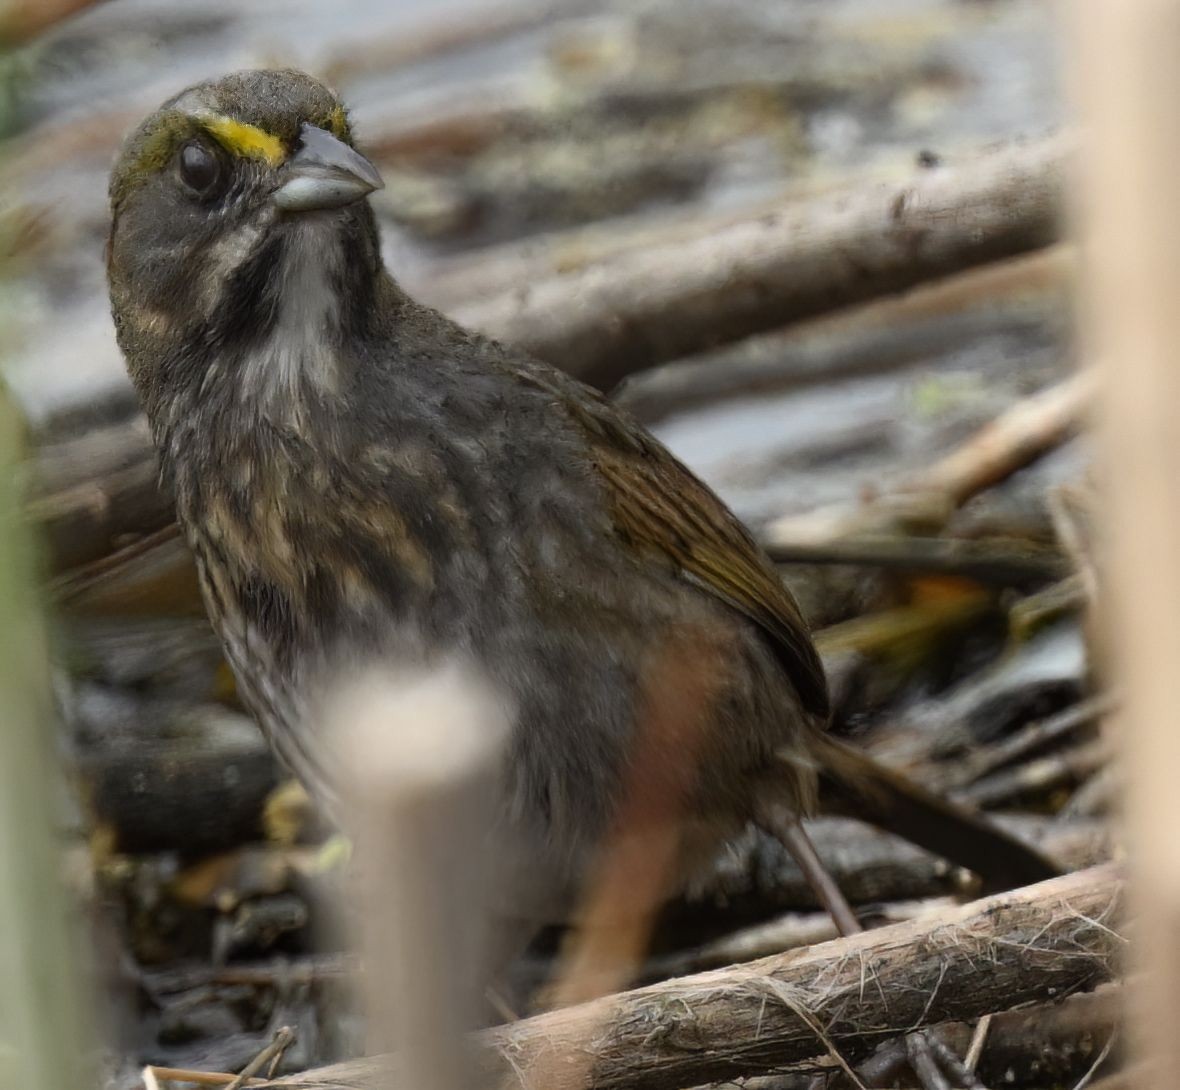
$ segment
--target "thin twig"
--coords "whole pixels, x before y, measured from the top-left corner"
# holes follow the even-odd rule
[[[934,1058],[927,1035],[923,1033],[913,1033],[906,1038],[906,1048],[910,1063],[924,1090],[953,1090]]]
[[[985,1045],[992,1022],[993,1015],[989,1013],[980,1018],[977,1023],[967,1052],[964,1061],[966,1067],[971,1073],[976,1070]]]
[[[245,1083],[265,1067],[269,1066],[268,1078],[273,1077],[273,1073],[283,1055],[296,1039],[295,1031],[289,1026],[282,1026],[276,1032],[272,1041],[257,1054],[228,1085],[227,1090],[241,1090]]]
[[[1050,717],[1031,723],[999,744],[982,753],[978,761],[971,762],[970,781],[977,781],[984,775],[1025,757],[1034,750],[1041,749],[1070,735],[1082,728],[1090,726],[1110,714],[1117,706],[1117,698],[1108,692],[1081,701]]]
[[[886,488],[878,499],[867,505],[843,503],[826,507],[801,515],[784,516],[766,527],[762,540],[769,549],[798,549],[852,536],[896,531],[897,527],[918,523],[929,529],[939,526],[958,508],[973,496],[1002,481],[1058,445],[1075,431],[1092,404],[1097,386],[1096,372],[1084,370],[1009,407],[932,466]]]
[[[850,1081],[859,1090],[868,1090],[858,1075],[811,1013],[791,994],[791,989],[780,981],[768,977],[766,984],[776,998],[794,1012],[800,1020],[804,1022],[822,1044],[829,1055]]]
[[[936,1032],[930,1031],[926,1035],[929,1046],[940,1063],[964,1090],[986,1090],[982,1083],[976,1078],[973,1072],[955,1052],[943,1042]]]
[[[147,1065],[144,1069],[145,1080],[149,1076],[157,1081],[180,1082],[203,1086],[218,1087],[227,1087],[242,1077],[227,1073],[206,1072],[197,1070],[166,1067],[155,1065]],[[260,1078],[247,1078],[242,1085],[250,1086],[264,1084],[267,1080]]]
[[[1082,1090],[1092,1082],[1093,1078],[1110,1053],[1117,1037],[1117,1033],[1112,1033],[1089,1069],[1075,1085],[1073,1090]]]

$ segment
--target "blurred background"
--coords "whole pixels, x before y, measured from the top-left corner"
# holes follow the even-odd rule
[[[910,187],[932,186],[950,208],[960,187],[995,185],[994,205],[1019,223],[992,246],[987,222],[964,228],[961,250],[915,262],[911,278],[868,263],[858,287],[838,278],[827,296],[662,349],[634,315],[636,340],[656,346],[614,367],[591,359],[581,373],[625,402],[771,546],[816,631],[840,709],[837,728],[926,783],[989,810],[1071,868],[1111,855],[1106,816],[1115,780],[1098,724],[1111,704],[1093,682],[1090,444],[1075,428],[1086,401],[1073,380],[1072,247],[1057,241],[1057,140],[1064,114],[1053,7],[1047,0],[388,0],[105,1],[48,26],[5,54],[4,232],[8,243],[4,374],[28,435],[21,481],[50,589],[54,705],[70,776],[56,812],[68,849],[70,882],[95,933],[95,971],[109,993],[106,1071],[111,1086],[138,1086],[143,1065],[235,1072],[287,1024],[298,1030],[284,1067],[294,1071],[357,1054],[362,1037],[340,986],[350,962],[321,928],[348,852],[281,772],[238,700],[202,610],[111,329],[104,277],[107,173],[124,132],[183,85],[240,67],[295,65],[328,80],[350,104],[358,140],[387,180],[374,198],[390,270],[414,296],[546,354],[545,314],[580,313],[561,286],[642,271],[677,299],[678,249],[796,214],[836,247],[888,234],[869,213],[845,232],[840,209],[875,202],[901,219]],[[713,880],[667,911],[641,979],[653,980],[827,937],[808,890],[779,846],[751,837],[718,863]],[[812,831],[849,896],[881,920],[912,917],[972,891],[968,877],[901,843],[830,817]],[[1070,1084],[1093,1066],[1114,1022],[1109,1002],[1078,1014],[1055,1053],[1029,1028],[989,1061],[1017,1086]],[[526,988],[545,978],[555,938],[519,969]],[[1031,207],[1002,188],[1010,176],[1033,179],[1044,202]]]

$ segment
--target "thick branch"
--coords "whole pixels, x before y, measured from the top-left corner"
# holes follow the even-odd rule
[[[466,324],[527,349],[597,387],[608,388],[633,371],[798,320],[903,289],[959,270],[1045,246],[1057,237],[1058,206],[1068,141],[1058,136],[1044,141],[1006,146],[953,166],[925,173],[902,185],[885,185],[798,202],[711,234],[627,253],[559,277],[457,310],[456,316]]]
[[[1113,927],[1122,889],[1116,868],[1104,866],[909,922],[731,968],[670,981],[545,1014],[482,1034],[488,1084],[561,1090],[588,1090],[580,1076],[590,1067],[590,1087],[668,1090],[762,1073],[824,1052],[817,1030],[852,1057],[883,1038],[943,1020],[965,1020],[1046,997],[1088,988],[1111,977],[1124,943]],[[389,1070],[381,1061],[363,1060],[313,1071],[268,1085],[307,1090],[351,1090],[372,1085]]]

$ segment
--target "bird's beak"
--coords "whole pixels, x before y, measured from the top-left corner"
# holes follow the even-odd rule
[[[285,179],[273,195],[274,204],[283,211],[290,212],[336,209],[352,203],[385,186],[382,178],[371,162],[352,148],[323,129],[304,123],[300,135],[300,146],[284,168]]]

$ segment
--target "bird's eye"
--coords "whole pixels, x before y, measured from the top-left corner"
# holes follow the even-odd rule
[[[179,171],[182,182],[195,193],[203,197],[212,196],[218,189],[222,179],[223,169],[220,157],[203,142],[194,141],[184,145],[180,151],[179,162]]]

